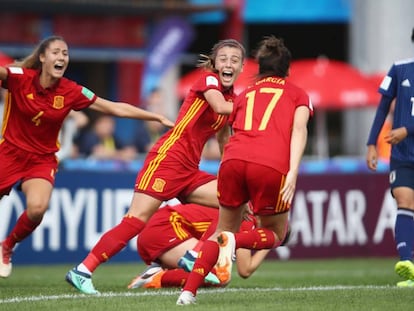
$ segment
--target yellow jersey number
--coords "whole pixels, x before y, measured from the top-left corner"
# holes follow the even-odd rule
[[[271,115],[276,105],[280,98],[283,93],[283,89],[275,88],[260,88],[259,93],[273,94],[267,106],[263,116],[258,130],[261,131],[265,130],[269,121]],[[253,114],[255,102],[256,90],[246,93],[247,103],[245,118],[245,123],[244,130],[251,130],[253,121]]]
[[[42,111],[40,112],[35,116],[32,118],[32,122],[35,123],[36,126],[39,126],[41,124],[41,120],[40,117],[45,113]]]

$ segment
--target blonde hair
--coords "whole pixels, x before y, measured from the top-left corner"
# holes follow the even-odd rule
[[[241,43],[234,39],[223,39],[225,40],[221,40],[214,45],[209,55],[201,54],[200,53],[200,58],[198,61],[197,67],[205,68],[214,72],[216,72],[215,65],[215,60],[217,56],[218,50],[219,50],[224,47],[231,47],[239,49],[242,53],[242,61],[246,58],[246,53],[245,49]]]
[[[40,55],[45,53],[46,49],[49,47],[52,42],[57,41],[61,41],[65,42],[64,38],[63,37],[54,35],[46,38],[39,43],[35,48],[32,53],[24,58],[23,60],[17,61],[12,65],[22,67],[24,68],[37,69],[41,68],[42,65],[40,61]]]

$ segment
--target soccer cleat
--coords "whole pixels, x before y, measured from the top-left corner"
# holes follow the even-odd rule
[[[407,281],[401,281],[397,283],[397,287],[413,287],[414,289],[414,281],[410,280],[405,280]]]
[[[219,258],[220,260],[220,256],[224,256],[230,259],[230,261],[235,261],[236,258],[235,253],[235,243],[236,245],[234,233],[226,231],[222,231],[217,238],[217,241],[220,247],[220,251]]]
[[[9,277],[12,271],[12,267],[11,258],[13,252],[12,249],[5,247],[0,243],[0,277],[5,278]]]
[[[68,283],[77,289],[84,294],[95,295],[100,293],[95,289],[90,275],[87,274],[77,270],[76,267],[75,267],[67,273],[65,278]]]
[[[218,265],[220,264],[216,264],[215,269],[215,273],[220,282],[220,285],[223,286],[227,286],[231,279],[231,267],[229,270],[229,264],[227,263],[223,266]]]
[[[196,304],[196,297],[189,291],[182,291],[176,303],[178,305],[187,305]]]
[[[193,268],[196,258],[188,251],[186,251],[185,255],[179,259],[178,264],[178,266],[187,272],[191,272]],[[221,283],[220,278],[217,277],[214,273],[210,272],[209,272],[205,278],[205,282],[213,285],[217,285]]]
[[[161,278],[164,273],[164,271],[161,266],[155,263],[153,263],[145,269],[142,273],[138,275],[132,280],[128,286],[128,289],[133,289],[142,287],[147,288],[161,288]]]
[[[180,258],[177,264],[178,266],[187,272],[191,272],[194,265],[196,258],[188,251],[187,250],[183,257]]]
[[[233,233],[224,231],[217,236],[217,241],[219,245],[219,255],[218,260],[216,264],[216,271],[219,276],[219,278],[222,282],[222,284],[228,284],[231,279],[232,267],[232,263],[235,259],[235,238]]]
[[[408,260],[403,260],[405,261],[400,261],[396,263],[395,268],[395,272],[400,276],[406,280],[409,280],[414,281],[414,265],[412,261]]]
[[[213,285],[217,285],[221,283],[220,279],[213,273],[211,272],[209,272],[205,278],[206,279],[204,279],[206,283],[209,283]]]

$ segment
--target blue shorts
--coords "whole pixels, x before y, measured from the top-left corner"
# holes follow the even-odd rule
[[[412,189],[414,189],[414,167],[401,166],[397,166],[392,170],[390,171],[389,176],[389,181],[391,189],[391,190],[398,187],[408,187]]]

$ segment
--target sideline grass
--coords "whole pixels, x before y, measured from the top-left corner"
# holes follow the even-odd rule
[[[311,260],[301,261],[266,261],[252,277],[246,280],[241,279],[234,273],[232,283],[225,289],[204,289],[199,291],[197,305],[189,306],[176,306],[175,303],[180,289],[142,290],[127,290],[126,286],[132,278],[145,267],[141,264],[104,264],[94,274],[94,285],[103,293],[97,297],[81,295],[64,281],[64,275],[72,266],[66,265],[32,266],[15,266],[11,277],[7,279],[0,279],[0,310],[32,310],[52,311],[61,310],[152,310],[180,310],[184,308],[194,310],[307,310],[404,310],[411,309],[414,302],[414,288],[404,289],[396,288],[395,284],[399,281],[393,270],[395,259],[366,258],[362,259]]]

